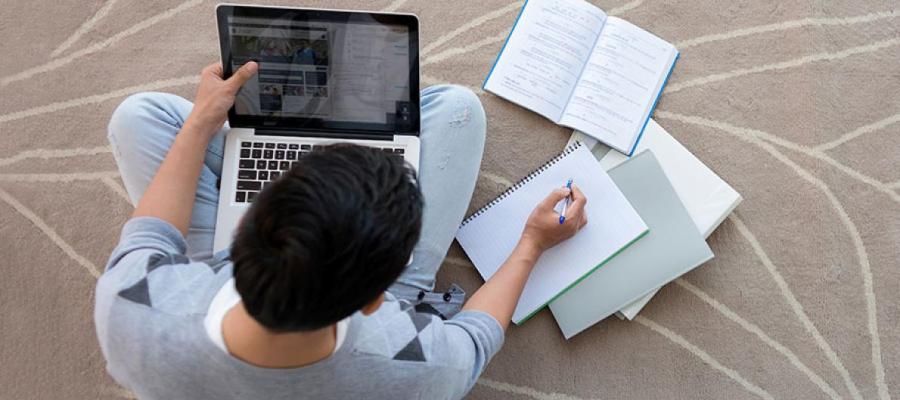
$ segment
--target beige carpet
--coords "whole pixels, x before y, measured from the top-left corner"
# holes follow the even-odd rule
[[[663,289],[634,323],[610,319],[566,342],[547,311],[509,333],[506,344],[469,397],[477,399],[700,398],[799,398],[900,399],[900,113],[900,17],[897,0],[775,1],[718,2],[714,1],[594,0],[599,5],[676,44],[683,53],[654,118],[741,193],[746,200],[709,240],[717,258]],[[106,143],[105,126],[112,109],[129,93],[156,89],[192,97],[199,69],[218,57],[212,1],[70,0],[12,0],[0,5],[0,255],[0,398],[83,399],[129,397],[106,374],[93,329],[92,312],[94,282],[130,210]],[[297,5],[399,10],[417,13],[422,20],[424,81],[479,87],[517,14],[521,1],[339,1],[292,2]],[[473,207],[481,205],[562,147],[570,132],[480,90],[489,121],[487,149]],[[455,245],[442,271],[440,286],[455,280],[472,291],[481,281],[464,255]]]

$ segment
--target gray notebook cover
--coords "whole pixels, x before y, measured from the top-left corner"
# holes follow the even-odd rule
[[[648,150],[638,155],[609,171],[610,176],[648,226],[650,232],[599,269],[595,271],[550,304],[550,309],[567,339],[609,316],[633,301],[669,282],[712,258],[713,254],[671,185],[654,155]],[[603,221],[591,221],[588,223],[603,223]]]

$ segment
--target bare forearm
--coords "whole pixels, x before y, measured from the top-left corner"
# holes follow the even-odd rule
[[[186,125],[178,134],[170,150],[151,183],[145,192],[132,216],[150,216],[162,219],[170,223],[186,235],[189,226],[199,178],[203,165],[206,150],[210,135],[205,132],[199,132],[190,126]]]
[[[507,329],[520,296],[534,266],[541,254],[541,250],[537,246],[521,240],[509,257],[497,271],[482,287],[478,289],[464,306],[464,310],[479,310],[489,314],[499,321],[504,330]]]

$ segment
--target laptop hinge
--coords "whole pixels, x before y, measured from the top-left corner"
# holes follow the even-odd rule
[[[360,131],[334,132],[323,132],[309,131],[294,129],[265,129],[255,128],[254,133],[258,135],[275,136],[309,137],[324,138],[347,139],[370,140],[379,140],[392,141],[395,135],[389,132],[381,133],[376,133]]]

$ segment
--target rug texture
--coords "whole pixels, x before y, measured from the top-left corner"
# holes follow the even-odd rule
[[[716,258],[664,288],[634,322],[609,319],[566,342],[548,310],[509,332],[504,347],[469,396],[474,399],[709,398],[900,399],[900,14],[897,0],[737,1],[592,0],[595,4],[674,43],[682,54],[653,118],[741,193],[745,200],[708,240]],[[192,99],[200,69],[219,58],[212,1],[200,0],[12,0],[0,6],[0,141],[0,398],[85,399],[130,397],[105,372],[92,321],[94,284],[131,210],[107,144],[106,125],[113,108],[129,94],[141,91],[167,91]],[[413,12],[421,17],[423,83],[458,83],[478,92],[488,116],[488,137],[482,171],[470,210],[479,207],[562,148],[571,132],[479,89],[523,1],[330,0],[285,2],[280,4]],[[462,251],[454,244],[439,277],[439,289],[457,281],[470,292],[483,283]]]

